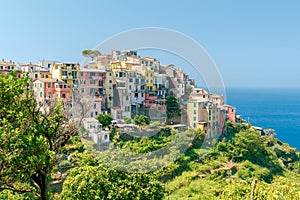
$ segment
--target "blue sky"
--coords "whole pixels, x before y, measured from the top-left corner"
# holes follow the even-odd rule
[[[162,27],[176,30],[190,36],[206,49],[218,67],[226,86],[269,87],[300,87],[299,75],[300,71],[300,1],[292,1],[233,1],[229,0],[223,1],[161,1],[156,0],[146,1],[87,1],[53,0],[43,1],[1,0],[0,23],[1,27],[0,42],[0,58],[11,59],[17,62],[25,62],[29,61],[36,62],[41,59],[82,62],[81,50],[86,49],[91,49],[110,36],[129,29],[145,27]],[[180,66],[185,64],[167,55],[157,54],[163,64],[173,63]]]

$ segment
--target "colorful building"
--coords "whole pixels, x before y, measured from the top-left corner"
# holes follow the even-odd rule
[[[209,92],[202,88],[193,88],[189,99],[187,103],[187,117],[188,125],[192,128],[200,129],[207,133],[208,137],[211,138],[223,133],[224,125],[224,110],[220,104],[223,102],[223,97],[219,95],[213,95],[209,93]]]
[[[33,81],[33,89],[37,102],[42,103],[47,103],[48,100],[53,99],[61,99],[64,101],[62,102],[67,102],[71,101],[70,93],[70,89],[66,83],[57,79],[38,78]]]
[[[9,72],[13,70],[17,70],[16,64],[12,61],[11,60],[9,61],[5,61],[3,58],[0,62],[0,73],[5,74],[9,74]]]
[[[69,87],[72,88],[77,85],[78,75],[78,71],[80,67],[78,63],[55,63],[52,68],[52,76],[53,78],[61,80],[68,84]]]
[[[226,108],[227,119],[231,121],[232,122],[236,122],[236,108],[233,107],[229,105],[224,105],[225,110]]]
[[[104,84],[106,77],[106,71],[98,69],[82,68],[78,71],[78,86],[79,94],[89,102],[89,111],[87,111],[88,116],[91,117],[96,117],[100,114],[102,114],[102,110],[105,99],[104,97],[105,95],[105,84]]]

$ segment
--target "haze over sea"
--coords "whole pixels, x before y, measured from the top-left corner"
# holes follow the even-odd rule
[[[275,130],[278,138],[282,141],[289,143],[292,147],[296,147],[299,151],[300,147],[300,88],[227,88],[226,91],[227,99],[227,103],[237,108],[237,114],[242,116],[242,118],[248,121],[248,117],[251,123],[255,126],[259,126],[264,129],[271,128]]]

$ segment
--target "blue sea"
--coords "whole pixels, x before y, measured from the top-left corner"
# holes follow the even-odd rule
[[[294,88],[227,88],[226,90],[227,104],[231,105],[237,108],[237,114],[242,116],[242,118],[248,121],[248,118],[253,125],[262,127],[264,129],[271,128],[275,130],[277,136],[281,141],[289,143],[292,147],[296,147],[300,151],[300,89]]]

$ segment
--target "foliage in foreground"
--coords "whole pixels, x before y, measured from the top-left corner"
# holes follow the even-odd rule
[[[61,199],[105,199],[109,200],[138,199],[162,199],[164,195],[165,191],[160,182],[156,180],[151,176],[147,174],[129,174],[124,172],[120,172],[115,170],[98,165],[99,166],[85,166],[77,168],[70,170],[68,177],[64,183],[63,190],[61,194]]]
[[[47,107],[38,106],[32,95],[31,91],[28,86],[30,81],[28,77],[17,79],[15,71],[8,75],[0,74],[0,170],[0,191],[9,190],[16,193],[29,195],[30,193],[42,199],[48,199],[48,187],[50,179],[50,174],[57,162],[56,157],[60,150],[76,132],[75,126],[71,124],[64,111],[64,105],[59,102],[49,102]]]

